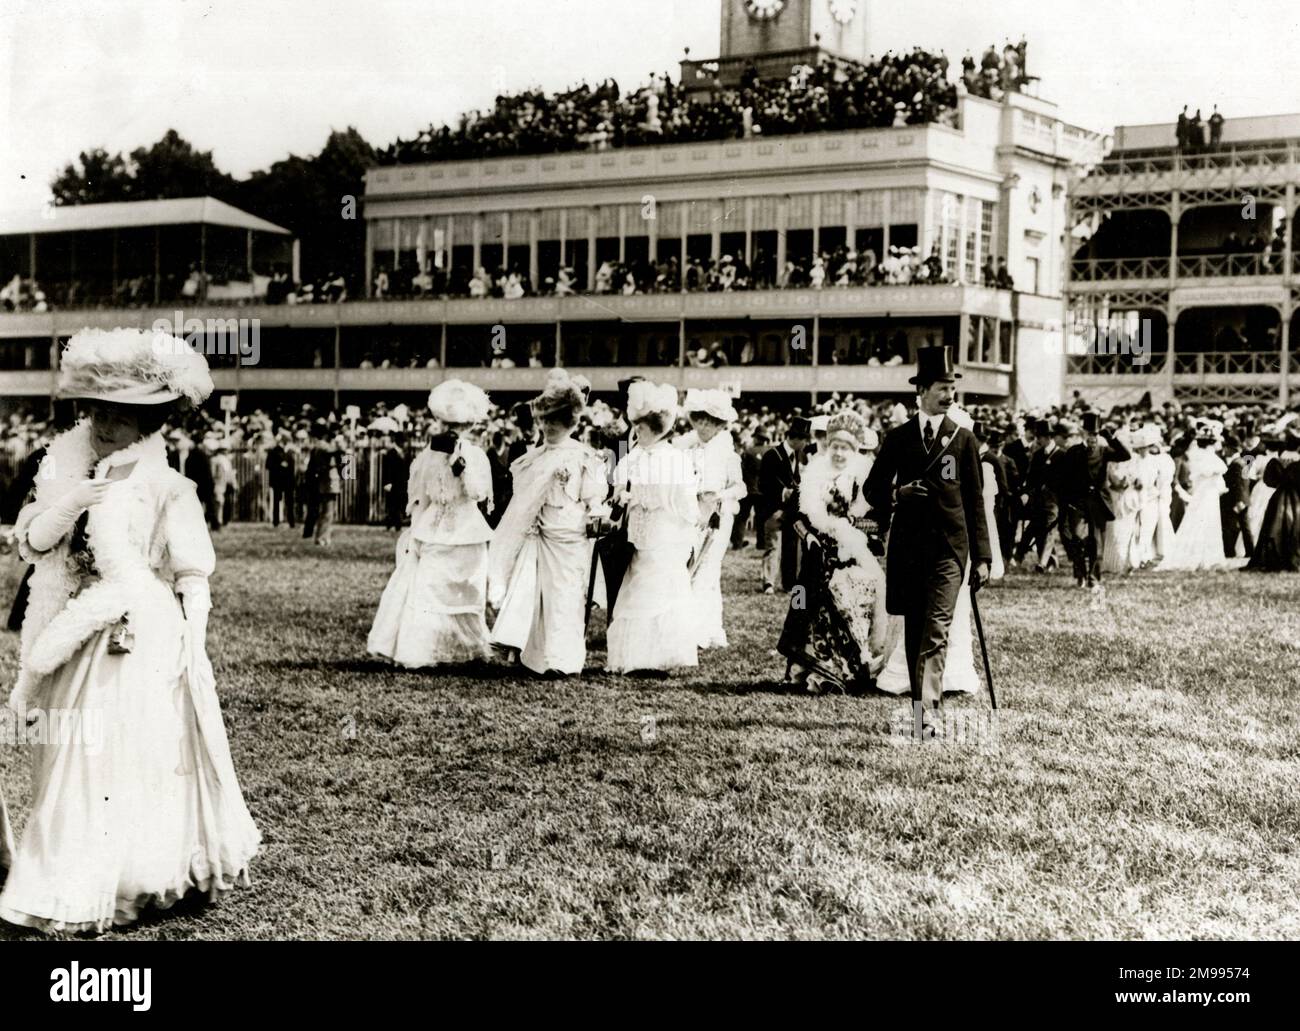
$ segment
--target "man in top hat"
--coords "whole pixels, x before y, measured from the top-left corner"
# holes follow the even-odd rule
[[[782,589],[789,592],[796,584],[798,572],[799,542],[794,526],[798,508],[797,494],[803,455],[811,436],[810,419],[799,417],[793,419],[785,439],[765,452],[760,459],[759,480],[761,507],[758,517],[763,523],[767,546],[762,559],[763,594],[773,593],[777,570],[776,565],[777,546],[779,541],[779,566]]]
[[[1105,524],[1116,517],[1107,502],[1105,490],[1109,463],[1127,461],[1131,453],[1120,440],[1107,437],[1101,429],[1099,412],[1087,411],[1082,416],[1084,439],[1067,450],[1058,462],[1057,478],[1060,508],[1059,532],[1067,553],[1071,559],[1077,586],[1094,587],[1101,577]]]
[[[969,430],[957,426],[946,414],[954,402],[956,374],[947,347],[921,347],[917,354],[917,374],[909,381],[917,388],[917,416],[888,432],[863,490],[881,532],[888,529],[896,507],[898,512],[889,535],[886,565],[886,605],[888,612],[904,616],[904,638],[918,737],[935,735],[935,711],[942,707],[944,669],[950,625],[968,561],[973,562],[970,584],[975,591],[990,577],[991,549],[984,509],[978,444]]]
[[[1058,480],[1054,467],[1063,455],[1063,444],[1069,428],[1060,423],[1053,425],[1045,419],[1038,419],[1034,427],[1036,446],[1031,456],[1020,498],[1028,523],[1017,550],[1017,559],[1023,561],[1032,549],[1036,554],[1036,571],[1045,572],[1057,561],[1049,537],[1059,521],[1059,502],[1056,492]]]
[[[1225,557],[1236,558],[1238,536],[1240,536],[1246,558],[1251,558],[1254,548],[1254,538],[1247,515],[1252,485],[1247,474],[1252,459],[1236,435],[1224,434],[1221,456],[1227,465],[1224,480],[1227,491],[1220,496],[1221,526]]]
[[[605,584],[607,612],[612,617],[617,596],[635,551],[627,538],[626,511],[616,504],[611,509],[609,525],[600,527],[606,531],[598,537],[595,547]],[[614,467],[631,451],[633,430],[628,424],[623,435],[611,442],[613,449],[608,468],[608,480],[612,482]],[[633,383],[645,380],[644,376],[634,375],[618,382],[622,412],[627,413],[628,393]]]

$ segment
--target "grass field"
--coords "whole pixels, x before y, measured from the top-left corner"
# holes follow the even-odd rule
[[[157,918],[108,939],[883,937],[920,938],[1300,937],[1300,713],[1300,577],[1231,573],[1191,576],[1145,574],[1110,583],[1103,605],[1093,606],[1063,578],[1014,574],[981,596],[1002,713],[995,740],[984,733],[916,748],[888,734],[899,703],[886,697],[807,696],[780,687],[784,663],[774,652],[785,599],[757,594],[753,549],[734,555],[726,567],[728,651],[705,654],[700,669],[663,680],[604,676],[538,682],[501,667],[434,673],[395,672],[365,657],[365,634],[392,562],[393,538],[375,529],[341,528],[333,551],[321,552],[287,531],[237,525],[219,534],[210,646],[243,791],[265,838],[252,886],[207,909]],[[26,756],[0,747],[0,774],[20,828],[27,794]],[[6,693],[16,667],[17,635],[0,633],[0,672]],[[7,559],[0,580],[6,600],[20,570]],[[588,667],[599,672],[605,654],[593,646]],[[985,702],[965,703],[973,721]]]

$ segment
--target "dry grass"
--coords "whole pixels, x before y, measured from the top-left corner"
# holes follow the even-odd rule
[[[342,528],[334,551],[322,554],[285,531],[238,526],[221,533],[210,641],[237,767],[265,841],[252,888],[198,913],[172,914],[107,938],[754,937],[1050,938],[1297,937],[1300,810],[1298,684],[1300,577],[1234,573],[1180,577],[1147,574],[1110,585],[1105,605],[1094,609],[1062,579],[1014,575],[982,596],[1003,713],[996,741],[901,747],[887,732],[899,704],[883,698],[811,697],[782,690],[774,650],[784,599],[758,595],[752,550],[728,562],[728,652],[707,654],[699,671],[662,680],[593,676],[540,682],[499,667],[436,675],[392,671],[364,657],[364,637],[391,563],[392,537],[375,530]],[[0,749],[0,772],[21,826],[27,785],[24,756]],[[18,642],[0,638],[0,674],[11,683]],[[0,583],[7,597],[17,569],[7,562]],[[655,740],[642,740],[645,716],[656,719]]]

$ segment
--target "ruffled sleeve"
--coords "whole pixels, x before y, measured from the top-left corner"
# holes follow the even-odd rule
[[[215,555],[201,503],[197,496],[197,489],[192,481],[184,480],[171,489],[167,496],[163,513],[163,534],[166,566],[176,581],[197,577],[208,578],[215,568]]]
[[[493,495],[491,469],[490,463],[484,451],[473,444],[461,443],[460,452],[465,464],[461,477],[464,491],[467,497],[476,503],[486,501],[491,502]]]

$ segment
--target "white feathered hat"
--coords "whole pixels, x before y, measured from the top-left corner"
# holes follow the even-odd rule
[[[657,385],[643,380],[632,383],[628,389],[627,419],[631,422],[635,422],[652,413],[662,414],[667,422],[675,421],[678,413],[677,394],[676,388],[670,384]]]
[[[451,379],[438,384],[431,392],[428,399],[428,406],[431,413],[442,422],[458,424],[472,424],[486,421],[490,412],[491,404],[488,395],[478,386],[456,379]]]
[[[85,329],[72,336],[61,356],[57,394],[62,398],[96,400],[125,404],[148,405],[170,403],[183,398],[197,406],[207,399],[214,388],[205,357],[182,339],[166,333],[120,328],[111,330]]]
[[[717,389],[691,389],[687,391],[683,408],[688,413],[702,412],[724,423],[734,422],[738,417],[728,392]]]

